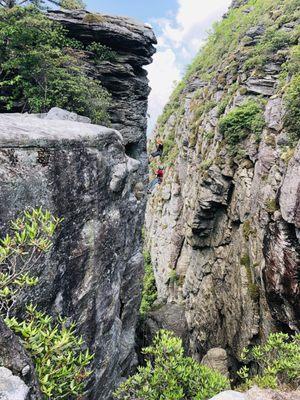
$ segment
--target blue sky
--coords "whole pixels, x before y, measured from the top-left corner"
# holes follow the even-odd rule
[[[85,1],[89,10],[97,11],[103,13],[109,13],[117,15],[124,15],[133,17],[143,22],[147,22],[149,19],[154,18],[160,17],[167,14],[170,10],[174,10],[176,8],[177,0],[89,0]]]
[[[227,10],[232,0],[85,0],[88,10],[104,13],[129,16],[152,25],[158,39],[157,52],[153,59],[153,63],[147,67],[150,84],[152,90],[149,99],[149,124],[148,131],[151,136],[156,121],[176,84],[182,77],[186,68],[204,43],[208,32],[214,21],[219,20]]]

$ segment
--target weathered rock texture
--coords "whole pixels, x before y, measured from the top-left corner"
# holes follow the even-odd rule
[[[147,245],[150,251],[158,289],[159,302],[176,303],[184,308],[187,321],[190,351],[195,358],[201,360],[208,350],[215,347],[227,350],[231,368],[235,368],[242,348],[260,341],[272,330],[281,330],[291,333],[300,330],[300,246],[299,242],[300,190],[300,146],[291,145],[284,126],[284,101],[279,85],[279,75],[289,56],[288,46],[269,54],[262,68],[244,68],[250,50],[248,38],[258,40],[265,30],[258,26],[252,27],[250,32],[242,34],[235,50],[226,56],[208,72],[215,72],[212,78],[202,78],[195,74],[190,75],[176,101],[169,106],[167,121],[158,127],[158,133],[172,149],[159,163],[165,163],[166,170],[163,182],[149,198],[146,219]],[[252,133],[236,147],[238,155],[232,156],[219,130],[219,118],[247,100],[261,101],[259,95],[264,95],[260,106],[264,109],[265,127],[261,133],[259,145]],[[286,15],[278,30],[295,32],[300,23],[295,14]],[[268,17],[271,25],[281,15],[275,4]],[[243,8],[244,15],[249,15],[254,8]]]
[[[55,315],[62,314],[75,321],[89,348],[95,355],[92,368],[94,372],[89,388],[89,399],[109,399],[111,392],[122,376],[128,374],[135,363],[135,329],[140,299],[143,259],[141,251],[141,229],[144,215],[143,200],[137,199],[134,193],[135,186],[139,181],[139,161],[126,156],[122,137],[118,131],[100,126],[65,120],[43,119],[28,115],[1,114],[0,121],[0,228],[3,234],[8,221],[15,218],[17,214],[28,207],[44,207],[56,215],[64,218],[62,228],[51,252],[44,265],[38,266],[30,273],[39,277],[39,284],[25,293],[15,312],[20,313],[25,301],[35,303],[41,308]]]
[[[103,86],[112,94],[112,104],[109,112],[113,128],[119,130],[123,137],[126,148],[127,154],[135,158],[143,159],[145,169],[146,161],[146,140],[145,133],[147,125],[146,115],[147,111],[147,102],[149,91],[147,73],[142,66],[152,63],[151,57],[155,51],[156,39],[152,30],[148,25],[139,23],[130,18],[105,15],[93,14],[83,10],[73,11],[63,10],[56,10],[49,13],[49,17],[66,27],[71,37],[77,39],[86,45],[95,42],[105,45],[117,53],[114,61],[95,62],[87,56],[87,62],[90,73],[95,79],[99,79]]]
[[[242,393],[230,391],[223,392],[216,396],[210,400],[300,400],[300,392],[283,393],[281,392],[270,390],[262,390],[258,388],[253,388],[246,393]]]
[[[12,375],[12,372],[4,367],[0,367],[0,400],[26,400],[28,395],[29,389],[25,384],[19,377]]]
[[[40,395],[39,385],[35,373],[34,367],[30,358],[24,349],[20,341],[6,326],[0,318],[0,399],[2,399],[1,394],[3,397],[5,393],[10,395],[9,400],[17,400],[17,393],[19,392],[21,397],[25,392],[24,399],[31,400],[37,400],[41,398]]]

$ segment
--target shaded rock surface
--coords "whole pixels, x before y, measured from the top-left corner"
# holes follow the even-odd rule
[[[150,252],[158,290],[158,301],[167,304],[178,304],[184,308],[188,327],[187,332],[190,354],[200,361],[211,348],[222,348],[227,352],[230,371],[233,375],[239,365],[242,348],[261,342],[272,331],[280,330],[292,334],[300,331],[300,245],[299,241],[300,167],[299,145],[292,145],[284,125],[284,104],[283,93],[279,86],[280,74],[289,56],[289,45],[268,55],[263,66],[245,67],[250,51],[242,32],[239,44],[214,65],[211,69],[211,78],[205,83],[201,74],[190,75],[180,95],[170,106],[165,122],[158,126],[155,134],[167,142],[170,150],[166,151],[162,162],[166,168],[163,182],[155,190],[148,202],[146,216],[147,246]],[[266,124],[259,137],[259,143],[251,131],[234,148],[236,155],[231,153],[225,139],[219,129],[220,118],[250,99],[261,105],[261,114]],[[295,15],[286,13],[284,24],[289,24],[293,32],[297,31],[300,22]],[[248,34],[258,39],[263,34],[262,23],[256,18],[257,27],[252,27]],[[281,14],[275,7],[268,16],[272,25]],[[242,11],[247,15],[253,11],[253,7]],[[175,282],[171,283],[170,276],[176,276]],[[265,71],[266,66],[274,72],[270,73]],[[235,1],[236,6],[243,2]]]
[[[30,358],[24,349],[18,337],[15,336],[6,326],[0,318],[0,399],[15,400],[20,399],[35,400],[42,399],[33,364]]]
[[[13,219],[25,208],[41,206],[50,210],[53,214],[64,218],[62,229],[44,265],[37,265],[31,274],[39,277],[39,285],[24,293],[16,308],[16,315],[21,312],[25,303],[33,302],[40,308],[54,315],[61,314],[75,321],[89,348],[95,355],[92,368],[94,372],[89,386],[89,399],[108,399],[123,374],[127,375],[136,362],[134,347],[135,343],[135,329],[140,300],[143,259],[141,251],[141,228],[144,216],[144,197],[136,199],[133,189],[140,180],[139,171],[132,166],[138,160],[132,160],[126,155],[122,135],[113,129],[69,120],[55,120],[28,115],[1,114],[0,121],[0,228],[3,235],[9,220]]]

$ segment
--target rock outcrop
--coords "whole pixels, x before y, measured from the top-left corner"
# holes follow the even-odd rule
[[[300,145],[292,140],[285,123],[285,94],[293,72],[287,76],[286,86],[282,86],[283,70],[293,63],[291,48],[298,43],[299,17],[295,3],[288,1],[283,5],[277,1],[261,10],[237,1],[223,23],[224,33],[220,27],[203,56],[199,56],[167,106],[155,133],[165,141],[165,154],[160,161],[166,168],[163,182],[149,198],[146,217],[147,246],[150,251],[158,290],[158,301],[167,304],[178,304],[184,308],[187,321],[190,353],[199,361],[212,347],[227,350],[231,372],[237,367],[241,350],[246,346],[260,342],[272,331],[281,330],[288,333],[299,332],[300,328],[300,237],[299,233],[300,197]],[[257,111],[249,119],[260,124],[259,138],[241,122],[240,137],[225,137],[220,127],[222,120],[231,128],[238,119],[239,106],[247,104]],[[278,34],[284,36],[288,31],[291,36],[271,51],[264,53],[274,25]],[[255,14],[256,27],[248,23]]]
[[[54,215],[64,218],[62,228],[50,254],[43,265],[37,265],[31,274],[39,277],[39,284],[24,293],[15,310],[16,314],[21,313],[25,303],[32,302],[53,315],[62,314],[76,323],[89,348],[95,355],[92,368],[94,372],[89,388],[89,399],[109,399],[112,391],[123,375],[127,375],[136,362],[135,350],[135,330],[140,300],[143,265],[141,231],[144,215],[144,200],[136,197],[134,189],[139,180],[139,161],[127,157],[122,135],[113,129],[74,121],[74,115],[57,110],[50,113],[50,119],[27,115],[5,114],[0,116],[0,229],[3,234],[8,222],[28,207],[43,207],[50,210]],[[52,119],[55,113],[63,116],[64,120]],[[69,116],[73,120],[65,120]]]
[[[142,67],[152,62],[151,58],[155,51],[156,39],[152,30],[147,24],[139,23],[131,18],[97,14],[93,14],[87,11],[81,10],[70,11],[66,10],[56,10],[48,13],[49,17],[66,27],[71,37],[76,39],[87,45],[94,42],[104,45],[115,52],[114,60],[97,62],[87,57],[87,63],[91,76],[99,80],[112,96],[112,103],[109,112],[113,128],[118,130],[123,136],[127,154],[131,157],[136,158],[143,162],[144,174],[147,166],[145,130],[147,126],[147,102],[149,91],[147,73]]]
[[[262,390],[258,388],[253,388],[247,392],[243,393],[232,391],[227,391],[219,394],[210,400],[300,400],[300,392],[283,393],[281,392],[270,390]]]

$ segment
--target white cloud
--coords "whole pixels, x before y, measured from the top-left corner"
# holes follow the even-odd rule
[[[148,68],[148,76],[152,90],[150,95],[148,113],[150,116],[149,125],[149,129],[151,132],[154,127],[156,119],[160,114],[170,95],[174,87],[174,82],[180,80],[180,71],[176,63],[176,56],[174,51],[170,48],[158,51],[154,56],[153,63]]]
[[[171,93],[174,86],[174,80],[179,80],[184,71],[186,65],[190,63],[193,58],[205,41],[207,33],[213,22],[221,17],[227,9],[232,0],[177,0],[178,8],[176,15],[174,17],[164,18],[157,20],[152,23],[160,33],[158,36],[158,48],[152,65],[148,67],[150,83],[152,90],[149,99],[149,112],[150,116],[149,127],[149,133],[152,130],[158,115],[160,114]]]

